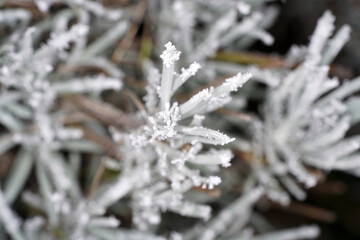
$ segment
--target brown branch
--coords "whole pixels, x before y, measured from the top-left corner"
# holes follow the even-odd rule
[[[68,113],[64,113],[67,115],[61,117],[60,120],[63,124],[68,125],[80,123],[85,122],[97,121],[98,122],[97,120],[84,113],[80,112],[72,112]]]
[[[345,183],[340,181],[332,181],[326,180],[328,181],[323,182],[312,188],[308,189],[308,192],[316,194],[337,195],[341,195],[345,193],[347,187]]]
[[[95,196],[96,190],[97,190],[99,186],[103,175],[106,169],[106,164],[109,158],[107,157],[105,157],[101,162],[101,163],[95,174],[95,175],[89,189],[88,197],[91,199]]]
[[[200,186],[198,187],[193,187],[191,190],[198,192],[200,192],[208,195],[209,197],[214,198],[219,198],[221,196],[221,192],[220,189],[215,187],[214,189],[205,189]]]
[[[266,54],[255,53],[241,52],[221,52],[220,50],[212,60],[226,62],[243,65],[255,65],[262,69],[281,68],[285,68],[294,69],[300,64],[298,63],[292,66],[286,66],[285,58],[284,57]],[[349,68],[344,67],[337,65],[330,65],[330,75],[338,76],[342,79],[345,79],[354,77],[354,72]]]
[[[262,54],[258,54],[243,52],[220,52],[222,51],[218,52],[214,58],[214,60],[224,61],[227,62],[238,63],[248,65],[256,65],[261,68],[281,68],[285,66],[285,62],[283,58],[277,56]]]
[[[118,145],[112,141],[112,140],[93,131],[83,126],[72,126],[82,130],[84,135],[84,138],[89,140],[97,144],[107,151],[109,155],[119,160],[122,158],[118,152]]]
[[[5,0],[3,3],[2,7],[5,8],[23,8],[31,12],[33,18],[34,16],[37,18],[40,16],[44,15],[38,8],[36,4],[35,3],[30,1],[16,0]]]
[[[148,84],[144,81],[140,81],[132,77],[128,76],[126,76],[123,80],[125,84],[126,85],[136,89],[136,90],[145,91],[145,89],[147,85]]]
[[[129,114],[125,113],[118,109],[108,104],[103,103],[83,96],[78,96],[72,95],[74,96],[67,96],[63,101],[67,101],[74,106],[84,113],[106,124],[114,126],[118,128],[136,129],[144,123],[137,118],[136,118]]]
[[[292,202],[287,206],[282,206],[277,204],[273,204],[273,208],[280,210],[285,210],[288,212],[298,215],[310,218],[314,220],[316,220],[330,223],[335,221],[337,217],[335,213],[332,211],[314,206],[308,204],[297,202]]]
[[[217,113],[229,116],[234,117],[242,121],[249,122],[253,121],[252,120],[252,117],[249,115],[244,113],[238,112],[223,108],[220,108],[215,111]]]
[[[131,100],[138,109],[139,110],[143,112],[147,112],[146,111],[145,107],[141,101],[132,91],[128,90],[126,90],[125,93]]]
[[[140,0],[134,11],[134,16],[132,25],[114,52],[111,59],[114,63],[119,63],[122,59],[127,49],[129,49],[134,41],[137,32],[138,32],[140,25],[141,22],[144,17],[146,10],[146,4],[147,6],[146,0]]]

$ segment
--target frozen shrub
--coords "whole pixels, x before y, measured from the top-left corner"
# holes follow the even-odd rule
[[[308,46],[296,46],[291,49],[281,68],[264,69],[221,61],[215,56],[221,51],[243,51],[258,39],[269,46],[274,40],[266,31],[279,11],[266,1],[166,0],[136,1],[136,8],[131,3],[115,3],[105,6],[99,1],[81,0],[25,0],[12,2],[0,1],[4,8],[0,10],[0,158],[11,159],[11,166],[0,180],[0,239],[31,240],[65,239],[146,240],[210,240],[215,239],[284,240],[317,238],[320,229],[313,225],[277,230],[258,227],[266,221],[258,208],[265,198],[287,205],[293,195],[298,201],[307,197],[304,188],[314,187],[319,180],[312,170],[319,169],[325,172],[334,169],[360,175],[359,136],[345,136],[350,127],[359,120],[359,98],[351,96],[360,89],[359,78],[340,85],[337,78],[328,78],[330,64],[349,38],[351,28],[345,24],[332,38],[334,17],[329,11],[321,17]],[[244,171],[232,165],[232,159],[239,161],[239,151],[250,153],[249,169]],[[154,39],[154,55],[141,56],[145,38]],[[256,96],[261,108],[248,113],[246,103]],[[152,22],[153,35],[142,36],[141,27],[147,31],[149,21],[141,21],[141,17]],[[187,224],[169,220],[172,213]]]

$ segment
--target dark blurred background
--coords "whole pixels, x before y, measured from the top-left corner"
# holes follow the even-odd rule
[[[335,63],[340,65],[353,71],[356,76],[360,74],[360,0],[286,0],[279,4],[281,10],[276,22],[270,29],[270,33],[274,36],[275,40],[274,45],[267,47],[259,43],[254,46],[254,48],[263,51],[272,52],[276,52],[281,54],[285,54],[293,44],[298,44],[303,45],[308,43],[309,39],[315,28],[317,20],[326,10],[330,10],[335,15],[336,19],[335,23],[336,29],[345,24],[349,24],[352,29],[351,39],[340,53],[340,55],[336,58]]]

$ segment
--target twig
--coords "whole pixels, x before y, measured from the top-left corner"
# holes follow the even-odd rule
[[[106,164],[108,160],[108,156],[106,156],[101,162],[101,163],[95,174],[95,175],[89,189],[88,197],[91,199],[95,196],[96,191],[98,188],[100,184],[100,182],[104,173],[106,169]]]
[[[140,81],[132,77],[126,76],[123,80],[125,84],[126,85],[136,89],[137,90],[145,91],[145,87],[147,86],[147,83],[143,81]]]
[[[145,14],[146,10],[146,0],[140,0],[134,11],[134,14],[133,23],[123,39],[115,50],[112,56],[111,60],[115,63],[119,63],[122,59],[126,50],[130,48],[139,29],[141,21],[143,18]]]
[[[280,57],[262,54],[257,54],[241,52],[218,52],[216,56],[213,58],[216,60],[228,62],[239,63],[248,65],[252,65],[255,64],[261,68],[281,68],[285,66],[285,60]]]
[[[223,77],[220,77],[214,81],[207,84],[198,88],[193,91],[189,93],[176,93],[174,96],[175,99],[180,102],[184,102],[191,98],[192,96],[196,94],[202,90],[203,90],[210,87],[215,87],[220,85],[225,81],[226,77],[225,76],[221,76]]]
[[[146,111],[145,107],[141,101],[132,91],[128,90],[126,90],[125,93],[126,95],[130,97],[130,98],[134,104],[138,109],[139,110],[143,112],[147,112]]]
[[[221,192],[219,188],[215,188],[210,190],[211,189],[204,189],[201,187],[193,187],[192,190],[199,192],[201,192],[207,194],[209,197],[214,198],[219,198],[221,196]]]
[[[213,59],[213,60],[238,64],[245,65],[255,65],[262,69],[281,68],[287,67],[288,68],[293,69],[297,67],[298,63],[292,66],[287,66],[284,58],[280,56],[276,56],[267,54],[258,54],[243,52],[218,52],[216,56]],[[336,65],[330,65],[330,75],[338,76],[342,79],[352,78],[354,76],[354,72],[350,69],[342,66]]]
[[[252,117],[249,115],[244,113],[238,112],[223,108],[221,108],[215,111],[215,112],[229,116],[234,117],[242,121],[249,122],[253,121],[252,120]]]
[[[137,128],[143,124],[141,120],[123,112],[116,108],[115,108],[108,104],[101,103],[95,100],[82,96],[67,96],[64,100],[68,100],[80,110],[84,113],[106,124],[116,126],[114,127],[133,129]]]
[[[327,180],[326,182],[321,183],[318,185],[308,190],[308,192],[316,194],[339,195],[343,195],[346,190],[347,187],[345,183],[340,181],[331,181]]]
[[[331,211],[307,204],[298,202],[293,202],[289,204],[291,205],[286,206],[286,207],[276,204],[273,205],[274,208],[281,210],[285,210],[292,213],[310,218],[316,220],[324,222],[328,222],[330,223],[335,221],[337,217],[335,213]]]
[[[120,155],[117,150],[118,146],[118,145],[108,138],[105,137],[95,132],[90,130],[90,129],[83,126],[74,126],[72,127],[76,127],[82,130],[84,134],[84,138],[92,141],[92,142],[96,143],[107,151],[110,156],[114,157],[119,160],[121,159]]]

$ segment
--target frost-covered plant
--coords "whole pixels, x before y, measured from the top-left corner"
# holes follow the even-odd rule
[[[22,34],[18,34],[18,39],[14,39],[12,43],[6,43],[1,46],[2,60],[0,78],[3,93],[1,96],[1,123],[12,133],[11,137],[3,140],[10,142],[5,147],[9,147],[14,144],[19,144],[27,148],[31,148],[35,146],[39,148],[38,154],[40,159],[44,159],[49,158],[48,154],[52,151],[61,148],[62,143],[72,139],[77,139],[82,137],[82,131],[78,129],[70,128],[63,125],[59,112],[54,111],[55,100],[65,94],[91,92],[98,93],[107,89],[120,89],[122,84],[120,79],[110,78],[103,75],[89,77],[80,79],[75,78],[63,79],[55,74],[54,70],[58,64],[69,61],[69,56],[66,51],[70,43],[80,39],[85,39],[88,30],[87,26],[79,24],[73,26],[68,30],[61,30],[51,33],[50,37],[47,42],[35,50],[33,40],[38,30],[37,28],[29,28]],[[49,163],[48,159],[43,162]]]
[[[81,42],[86,43],[89,25],[77,23],[68,28],[69,21],[74,17],[73,12],[65,9],[53,19],[49,19],[33,27],[25,28],[14,28],[9,37],[10,41],[4,41],[0,48],[1,55],[0,78],[1,89],[0,102],[1,115],[0,121],[5,130],[1,139],[1,153],[16,145],[20,146],[14,165],[4,184],[4,193],[0,195],[2,200],[1,211],[5,213],[0,217],[12,239],[53,239],[51,232],[65,221],[67,225],[72,213],[76,217],[85,215],[85,222],[80,222],[80,226],[73,225],[67,230],[71,239],[78,239],[83,236],[82,231],[88,224],[93,225],[92,217],[95,216],[95,226],[100,221],[100,226],[117,226],[105,217],[96,218],[103,215],[104,211],[97,211],[86,202],[76,203],[81,197],[80,188],[71,169],[61,152],[72,141],[94,149],[94,144],[80,139],[84,136],[82,130],[77,128],[66,126],[64,120],[63,111],[57,108],[56,103],[65,95],[87,93],[97,94],[108,89],[119,90],[122,86],[120,71],[116,70],[113,78],[102,75],[81,77],[64,76],[59,69],[66,64],[79,62],[80,57],[73,58],[75,51],[85,52],[93,47],[79,44]],[[46,213],[47,219],[40,217],[26,220],[24,224],[24,231],[20,230],[21,221],[16,221],[7,204],[11,204],[17,199],[29,176],[34,166],[37,179],[40,196],[32,194],[27,196],[37,196],[30,199],[30,203],[35,203],[35,208]],[[12,23],[13,17],[15,26],[17,18],[25,25],[29,23],[26,10],[7,9],[0,12],[3,25]],[[49,28],[55,28],[50,33],[50,37],[37,48],[39,37]],[[47,229],[50,233],[43,233]],[[105,49],[101,44],[100,49]],[[90,55],[87,60],[92,60]],[[69,46],[75,43],[75,47]],[[95,150],[99,148],[95,144]]]
[[[318,180],[309,168],[340,169],[359,175],[359,137],[344,137],[351,124],[359,120],[358,108],[360,100],[356,97],[344,100],[360,88],[358,78],[340,87],[337,79],[328,79],[329,65],[349,37],[350,28],[344,25],[331,40],[334,17],[328,12],[321,18],[308,47],[293,47],[285,63],[295,69],[260,69],[255,66],[245,67],[208,59],[221,50],[236,51],[246,49],[256,38],[270,45],[274,39],[265,31],[277,12],[263,0],[251,1],[152,0],[145,3],[139,0],[137,7],[111,8],[92,0],[25,0],[9,4],[20,4],[18,8],[7,7],[0,11],[0,25],[6,33],[0,40],[0,153],[14,159],[9,171],[0,181],[0,239],[35,240],[61,239],[150,240],[273,239],[282,240],[315,238],[319,233],[319,228],[313,225],[285,230],[265,232],[256,224],[254,219],[264,220],[255,207],[264,196],[286,204],[290,200],[287,191],[300,200],[306,196],[299,183],[311,188]],[[135,36],[139,23],[139,9],[147,4],[149,16],[154,22],[155,55],[162,59],[162,71],[158,69],[156,60],[144,59],[139,66],[133,60],[142,55],[132,49],[121,49]],[[245,131],[233,132],[225,119],[235,122],[231,117],[244,107],[252,94],[262,95],[265,91],[266,97],[260,98],[262,109],[242,119],[246,124],[236,121],[236,126]],[[230,164],[234,155],[229,147],[252,152],[251,170],[243,176]],[[169,212],[177,213],[185,223],[191,217],[196,224],[174,231],[165,223]],[[124,66],[110,55],[119,50],[128,52]],[[221,79],[203,88],[197,88],[196,79],[215,80],[215,72]],[[142,78],[147,81],[142,102],[139,98],[143,92],[135,78]],[[113,90],[121,103],[103,100],[109,99],[106,90]],[[239,89],[251,78],[266,83],[267,89],[260,89],[255,81],[248,82],[243,90]],[[179,90],[185,86],[194,94],[190,97]],[[206,74],[198,75],[203,66],[211,70]],[[21,204],[27,213],[15,212]],[[231,114],[226,118],[220,114],[229,110]],[[251,136],[242,135],[249,131]]]
[[[351,124],[351,118],[343,98],[356,91],[356,89],[350,89],[347,84],[336,89],[339,85],[338,79],[328,77],[331,62],[349,38],[350,32],[350,26],[344,25],[331,40],[334,18],[330,12],[326,12],[319,21],[308,47],[293,47],[287,59],[288,65],[300,64],[293,70],[282,75],[279,86],[268,90],[262,111],[263,121],[255,118],[253,125],[254,142],[253,147],[254,175],[268,190],[268,197],[283,203],[289,203],[288,191],[299,200],[303,200],[306,196],[299,183],[307,188],[315,186],[319,177],[312,173],[311,168],[326,170],[353,168],[355,160],[353,155],[359,148],[359,140],[357,136],[344,139],[345,135]],[[287,191],[283,192],[281,185],[272,176],[276,176]],[[266,166],[262,163],[264,157],[266,161]]]
[[[133,220],[136,226],[145,231],[151,226],[160,223],[160,212],[169,210],[187,216],[201,218],[207,220],[210,216],[211,207],[190,202],[183,195],[192,188],[200,186],[204,188],[212,189],[222,181],[219,177],[212,174],[218,170],[218,166],[229,167],[232,154],[230,150],[221,150],[207,147],[213,145],[224,145],[234,140],[223,133],[201,126],[206,113],[213,111],[227,103],[231,99],[230,93],[242,86],[252,75],[246,74],[239,74],[231,78],[226,79],[222,85],[204,89],[182,104],[172,100],[172,96],[180,86],[186,82],[201,66],[195,62],[187,69],[183,69],[180,74],[174,72],[174,67],[181,54],[170,41],[165,45],[166,49],[161,55],[163,65],[162,74],[148,62],[145,69],[148,74],[148,85],[145,100],[146,107],[139,112],[139,117],[143,118],[146,124],[139,129],[128,134],[123,134],[115,131],[114,139],[121,141],[120,154],[124,156],[124,161],[121,165],[122,174],[116,183],[99,196],[99,202],[106,206],[111,204],[129,192],[132,194]],[[135,149],[132,153],[127,152],[129,148]],[[142,179],[137,178],[142,175]]]

